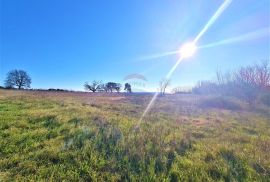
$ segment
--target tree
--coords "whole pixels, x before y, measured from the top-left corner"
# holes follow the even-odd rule
[[[125,88],[123,89],[130,93],[132,92],[131,87],[132,86],[128,83],[125,83]]]
[[[107,91],[113,92],[114,88],[115,90],[116,84],[117,83],[112,82],[108,82],[105,86]]]
[[[225,82],[224,74],[220,71],[222,70],[217,69],[216,72],[217,83],[219,86],[224,84]]]
[[[251,105],[255,104],[256,102],[261,96],[263,94],[270,91],[270,65],[268,60],[260,62],[254,65],[240,67],[240,68],[232,72],[223,73],[220,71],[216,72],[217,81],[202,81],[194,87],[192,91],[199,94],[221,94],[225,96],[230,96],[238,98],[243,100],[247,102]]]
[[[97,89],[97,92],[108,92],[108,91],[105,84],[100,84]]]
[[[107,82],[109,83],[106,83],[105,87],[107,91],[108,93],[108,91],[113,92],[114,90],[118,92],[120,92],[122,85],[119,83],[111,82]]]
[[[259,87],[264,88],[269,88],[270,86],[270,64],[269,60],[265,60],[263,61],[259,64],[255,65],[256,73],[256,82]]]
[[[115,90],[119,93],[122,87],[123,86],[119,83],[116,83],[115,88]]]
[[[269,87],[270,85],[270,68],[269,61],[262,61],[261,63],[253,65],[254,66],[241,67],[235,74],[235,79],[238,81],[244,82],[246,84],[258,87],[263,89]]]
[[[169,86],[170,82],[170,80],[166,79],[162,79],[159,83],[160,94],[161,92],[164,96],[167,87]]]
[[[234,79],[235,87],[238,92],[237,91],[237,96],[248,102],[249,104],[253,104],[257,101],[261,94],[269,88],[270,84],[270,70],[269,61],[263,61],[263,62],[256,64],[252,66],[242,67],[238,70],[236,71],[234,75]]]
[[[20,70],[16,70],[16,69],[9,72],[8,71],[7,77],[5,81],[5,84],[6,88],[13,88],[17,87],[19,89],[26,88],[30,88],[31,83],[31,79],[29,75],[28,75],[26,71]]]
[[[94,80],[94,82],[93,80],[91,84],[87,84],[89,83],[87,82],[84,84],[85,90],[89,90],[93,92],[97,92],[95,91],[99,90],[99,88],[101,85],[101,81],[98,81]]]

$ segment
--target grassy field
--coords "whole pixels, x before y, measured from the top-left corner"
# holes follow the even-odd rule
[[[188,95],[167,95],[158,98],[154,107],[138,128],[138,121],[152,95],[132,94],[99,94],[68,92],[45,92],[0,90],[0,181],[118,181],[270,181],[270,108],[265,106],[250,106],[239,101],[228,98]]]

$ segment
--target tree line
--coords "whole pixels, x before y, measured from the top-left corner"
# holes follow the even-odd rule
[[[7,75],[6,79],[4,83],[5,87],[0,87],[0,88],[13,89],[29,89],[32,82],[31,78],[27,72],[23,70],[19,70],[15,69],[8,72]],[[90,85],[87,81],[84,85],[85,90],[95,92],[120,92],[122,87],[121,83],[109,82],[105,84],[104,84],[100,81],[95,81],[95,80],[90,83]],[[124,88],[124,90],[130,93],[132,92],[131,87],[132,86],[128,83],[125,83]],[[48,89],[48,91],[65,91],[67,90],[61,89]]]
[[[102,81],[97,81],[95,80],[90,83],[86,82],[84,85],[85,90],[93,92],[115,92],[119,93],[121,91],[122,85],[123,84],[112,82],[108,82],[104,84],[103,85]],[[129,83],[125,83],[124,88],[124,90],[130,93],[132,92],[131,85]]]
[[[13,89],[29,89],[32,82],[31,78],[26,71],[22,70],[20,70],[14,69],[16,70],[9,71],[6,78],[5,83],[5,87],[0,87],[0,88]],[[84,89],[87,91],[96,92],[111,92],[109,93],[115,92],[119,93],[120,92],[122,88],[122,84],[114,82],[109,82],[105,83],[105,84],[100,81],[95,80],[89,83],[87,81],[84,85]],[[165,89],[169,86],[170,82],[170,81],[166,79],[162,79],[159,83],[159,90],[161,94],[165,94]],[[132,92],[132,88],[130,83],[125,83],[124,86],[124,91],[130,93]],[[47,90],[50,91],[67,91],[63,89],[53,89],[51,88]]]
[[[261,97],[267,96],[267,98],[262,98],[263,100],[270,99],[270,66],[269,61],[263,61],[253,65],[242,67],[233,71],[229,72],[221,72],[220,70],[216,71],[216,79],[211,81],[209,80],[204,81],[200,81],[192,90],[193,93],[198,94],[218,94],[224,96],[230,96],[238,98],[243,100],[249,103],[249,104],[253,104]]]
[[[180,87],[173,89],[173,93],[182,93],[205,94],[218,94],[224,96],[232,96],[243,100],[248,102],[249,104],[253,104],[260,97],[269,93],[270,91],[270,65],[269,61],[263,61],[253,65],[241,67],[240,68],[230,72],[221,72],[220,70],[216,71],[216,80],[206,80],[200,81],[189,91],[184,91]],[[32,81],[31,78],[26,71],[16,69],[8,72],[5,82],[5,87],[0,87],[2,88],[13,89],[11,88],[22,89],[29,89]],[[84,87],[86,91],[97,92],[108,92],[110,93],[115,92],[119,93],[122,89],[127,92],[131,93],[132,91],[131,85],[129,83],[125,83],[123,88],[122,84],[114,82],[110,82],[104,83],[101,81],[94,80],[94,81],[85,83]],[[165,94],[167,88],[170,84],[170,80],[166,79],[162,79],[159,83],[159,91],[161,94]],[[49,91],[62,91],[64,89],[49,89]],[[270,99],[270,93],[269,95],[269,101]]]

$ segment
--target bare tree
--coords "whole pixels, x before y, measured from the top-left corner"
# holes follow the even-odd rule
[[[225,83],[225,79],[223,74],[220,69],[217,69],[216,72],[216,76],[218,85],[223,85]]]
[[[170,80],[166,79],[162,79],[163,80],[160,80],[159,84],[160,94],[161,92],[164,96],[167,87],[169,86],[170,82]]]
[[[201,82],[194,87],[193,90],[194,93],[207,94],[219,94],[236,97],[245,101],[252,105],[256,103],[256,102],[260,97],[263,93],[270,91],[270,66],[269,61],[266,60],[250,66],[244,66],[232,72],[223,73],[220,71],[216,72],[217,81],[213,82],[214,81]]]
[[[85,90],[89,90],[93,92],[96,92],[99,88],[101,85],[101,81],[98,81],[94,80],[94,82],[93,80],[91,84],[87,84],[89,83],[87,82],[84,84]]]
[[[236,83],[237,82],[239,82],[244,83],[250,85],[256,85],[256,68],[253,66],[248,66],[246,67],[242,67],[234,73]]]
[[[258,86],[260,86],[262,88],[269,88],[270,86],[270,65],[269,60],[265,60],[260,63],[262,64],[259,64],[255,65],[256,74],[256,78],[255,80]]]
[[[270,86],[270,68],[269,61],[262,61],[261,63],[250,66],[240,68],[235,74],[235,79],[239,81],[239,80],[245,83],[250,85],[254,85],[261,88],[265,88]]]
[[[30,76],[28,75],[26,71],[20,70],[11,70],[7,75],[7,77],[5,81],[5,86],[8,88],[13,88],[17,87],[19,89],[26,88],[30,88],[31,80]]]

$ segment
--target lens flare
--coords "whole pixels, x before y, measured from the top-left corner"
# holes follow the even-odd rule
[[[189,42],[185,44],[181,47],[179,53],[180,51],[181,57],[186,58],[192,57],[196,51],[197,49],[196,45],[192,42]]]
[[[218,46],[230,44],[244,41],[248,41],[265,37],[270,37],[270,27],[266,27],[266,28],[259,29],[252,32],[250,32],[243,34],[239,36],[229,38],[215,42],[199,46],[200,47],[196,47],[196,50],[201,49],[210,48]],[[140,60],[144,60],[155,59],[162,57],[165,57],[170,55],[179,54],[180,51],[178,50],[174,51],[172,51],[156,54],[147,56],[140,58]]]
[[[166,77],[166,79],[169,79],[182,60],[191,56],[195,53],[196,49],[196,44],[198,41],[211,26],[218,18],[230,4],[231,4],[232,0],[225,0],[225,1],[219,8],[215,13],[210,19],[204,27],[199,33],[193,41],[192,43],[188,43],[182,46],[180,50],[181,56],[169,72]],[[155,93],[151,100],[144,111],[139,121],[138,125],[140,125],[140,124],[145,116],[149,111],[154,103],[159,93]]]
[[[155,59],[168,56],[177,54],[180,52],[177,50],[173,51],[170,51],[162,53],[159,53],[147,56],[141,57],[138,59],[139,61],[144,60],[148,60]]]
[[[210,27],[218,18],[226,9],[230,4],[231,4],[232,0],[225,0],[225,1],[219,8],[215,13],[210,19],[204,27],[199,33],[194,40],[195,44],[202,36]]]
[[[251,32],[238,36],[226,39],[212,43],[207,44],[199,47],[200,49],[203,48],[210,48],[214,47],[228,44],[235,43],[243,41],[247,41],[264,37],[270,36],[270,28],[268,27],[266,28],[260,29],[253,32]]]
[[[174,72],[175,70],[183,59],[183,57],[181,56],[174,65],[171,69],[166,76],[166,79],[169,79]]]
[[[154,103],[154,102],[159,94],[160,93],[156,92],[147,106],[142,115],[140,119],[138,124],[136,125],[139,126],[143,119],[150,109]]]

